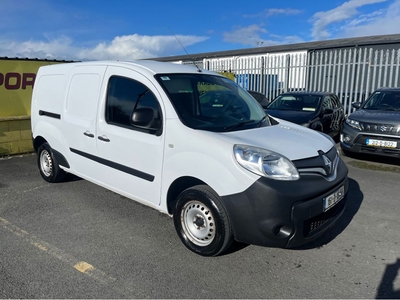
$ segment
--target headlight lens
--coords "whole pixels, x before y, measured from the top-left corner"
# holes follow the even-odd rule
[[[298,180],[300,177],[298,172],[295,166],[290,160],[283,156],[277,153],[268,150],[250,146],[244,145],[235,145],[233,151],[234,149],[234,155],[239,164],[246,169],[258,175],[273,179],[280,180]]]
[[[356,129],[361,130],[360,124],[359,122],[349,118],[347,118],[346,121],[347,124]]]

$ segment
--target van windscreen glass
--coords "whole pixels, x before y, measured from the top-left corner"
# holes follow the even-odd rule
[[[261,106],[253,97],[231,80],[222,76],[201,74],[158,74],[156,77],[158,81],[163,87],[182,122],[187,126],[192,128],[218,132],[239,130],[266,126],[270,125],[269,119]]]

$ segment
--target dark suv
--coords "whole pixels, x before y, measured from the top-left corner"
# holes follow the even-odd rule
[[[323,92],[318,92],[303,91],[299,92],[289,92],[281,94],[272,102],[267,106],[267,113],[272,116],[292,122],[319,131],[323,132],[333,137],[335,137],[339,135],[342,124],[345,118],[343,107],[338,98],[335,94]]]
[[[396,157],[400,157],[400,88],[382,88],[377,90],[367,99],[365,103],[356,102],[351,105],[357,110],[348,117],[342,128],[340,144],[344,154],[350,154],[351,152],[362,153]]]

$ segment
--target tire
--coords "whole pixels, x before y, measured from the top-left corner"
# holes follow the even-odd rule
[[[62,181],[65,178],[66,172],[60,168],[51,148],[48,143],[43,143],[38,149],[37,156],[37,160],[39,171],[42,177],[45,181],[53,183]]]
[[[198,185],[183,191],[178,197],[175,211],[173,216],[175,228],[183,244],[190,250],[197,254],[204,256],[217,256],[229,248],[233,240],[233,236],[231,226],[228,215],[220,197],[209,187],[205,185]]]

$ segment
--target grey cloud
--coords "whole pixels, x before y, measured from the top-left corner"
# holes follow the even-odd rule
[[[241,44],[247,46],[256,47],[261,45],[264,46],[269,46],[283,44],[287,44],[303,42],[302,38],[295,36],[285,36],[269,35],[274,39],[266,39],[261,35],[269,32],[264,28],[254,24],[246,27],[241,27],[237,28],[230,32],[224,32],[224,41],[232,43]]]

